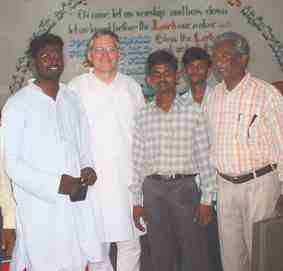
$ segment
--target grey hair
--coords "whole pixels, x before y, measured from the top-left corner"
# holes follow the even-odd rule
[[[96,39],[102,36],[109,36],[113,38],[115,40],[117,49],[119,49],[119,36],[115,33],[107,29],[102,29],[97,31],[91,36],[91,37],[89,40],[87,45],[87,49],[85,55],[85,60],[83,64],[86,67],[91,67],[92,65],[93,64],[89,62],[88,57],[89,52],[93,49],[93,44],[95,43]]]
[[[214,52],[217,47],[224,41],[231,41],[231,42],[233,45],[235,52],[240,55],[245,55],[249,57],[250,53],[250,49],[249,44],[246,38],[240,34],[235,32],[226,32],[219,35],[215,38],[214,43],[212,50]]]

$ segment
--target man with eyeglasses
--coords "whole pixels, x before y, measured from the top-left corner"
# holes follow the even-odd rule
[[[134,79],[118,72],[118,64],[120,57],[118,35],[108,30],[103,30],[95,33],[90,40],[87,53],[87,61],[90,67],[89,72],[76,77],[70,82],[69,87],[78,92],[84,103],[91,129],[93,158],[96,163],[98,181],[96,187],[88,194],[93,200],[93,210],[96,212],[98,225],[101,239],[106,245],[108,254],[112,242],[117,243],[117,271],[139,271],[140,252],[139,233],[136,231],[132,217],[132,199],[128,187],[133,178],[132,165],[132,136],[135,113],[145,104],[141,88]],[[104,262],[88,266],[90,270],[101,271],[114,270],[108,257]]]

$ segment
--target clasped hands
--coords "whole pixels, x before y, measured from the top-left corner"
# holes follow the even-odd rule
[[[93,168],[89,167],[88,167],[81,169],[81,172],[80,177],[73,177],[69,175],[65,174],[62,175],[59,187],[59,191],[58,192],[59,194],[63,194],[71,196],[76,194],[81,188],[83,186],[90,186],[92,185],[96,182],[97,178],[96,173]]]

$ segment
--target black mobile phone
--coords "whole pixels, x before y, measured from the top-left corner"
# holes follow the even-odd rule
[[[75,193],[71,195],[70,194],[70,199],[72,202],[81,201],[85,200],[86,198],[87,193],[88,189],[88,187],[89,186],[85,185],[86,186],[80,185],[80,189]]]

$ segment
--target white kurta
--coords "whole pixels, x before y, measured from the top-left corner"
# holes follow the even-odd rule
[[[76,93],[66,89],[59,92],[57,99],[57,117],[59,129],[65,146],[65,151],[66,173],[72,176],[79,177],[81,169],[87,167],[95,168],[91,150],[91,139],[87,116],[79,97]],[[107,255],[103,255],[102,242],[99,237],[98,230],[99,221],[97,218],[101,215],[94,215],[97,208],[93,208],[96,204],[96,199],[94,202],[93,197],[88,196],[91,190],[96,189],[96,184],[88,187],[88,193],[86,199],[72,204],[77,231],[82,251],[88,262],[95,262],[103,260]]]
[[[22,271],[24,266],[29,271],[43,271],[84,270],[87,260],[84,244],[79,242],[83,237],[78,226],[79,219],[76,215],[77,203],[71,203],[68,196],[59,194],[58,191],[61,175],[65,173],[75,176],[79,176],[81,166],[92,166],[91,159],[88,159],[84,152],[87,147],[82,147],[83,137],[80,124],[82,117],[79,112],[79,108],[72,96],[68,95],[66,90],[61,88],[57,96],[56,102],[51,98],[43,93],[41,89],[33,83],[18,92],[8,100],[3,111],[3,126],[4,150],[7,172],[13,182],[15,197],[17,205],[17,242],[13,257],[12,270]],[[89,223],[85,219],[80,224]],[[100,246],[96,246],[97,251],[100,252]]]
[[[110,84],[106,84],[100,80],[91,72],[77,77],[72,80],[69,85],[70,89],[77,91],[81,97],[87,113],[90,125],[92,140],[92,149],[98,177],[96,188],[90,195],[97,200],[97,206],[100,205],[100,218],[98,218],[102,223],[100,234],[105,242],[129,240],[135,238],[136,230],[132,217],[132,201],[131,194],[128,187],[131,183],[133,174],[132,157],[132,138],[134,119],[136,113],[144,104],[144,100],[140,86],[131,78],[125,75],[118,73],[116,77]]]

